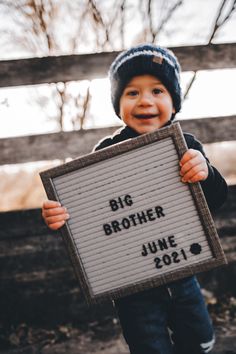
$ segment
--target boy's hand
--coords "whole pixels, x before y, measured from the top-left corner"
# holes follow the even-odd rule
[[[182,177],[182,182],[187,182],[192,183],[205,180],[208,176],[208,167],[206,161],[206,160],[200,151],[192,149],[188,149],[183,156],[180,161],[181,171],[180,169],[180,174]]]
[[[64,225],[66,220],[69,219],[69,215],[67,212],[66,208],[62,207],[60,203],[55,201],[48,200],[43,203],[42,210],[42,216],[45,222],[49,228],[53,230],[57,230],[58,229]]]

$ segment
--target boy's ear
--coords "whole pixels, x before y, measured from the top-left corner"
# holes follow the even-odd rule
[[[175,114],[176,112],[176,110],[174,106],[172,109],[172,113]]]

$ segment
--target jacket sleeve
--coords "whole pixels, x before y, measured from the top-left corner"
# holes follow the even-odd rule
[[[185,135],[187,144],[189,148],[195,149],[201,152],[205,158],[208,166],[209,175],[205,181],[201,181],[200,183],[206,199],[210,210],[213,211],[219,208],[225,202],[227,198],[228,188],[226,182],[222,176],[217,169],[210,164],[209,160],[206,156],[205,152],[204,152],[202,144],[190,134],[188,134],[187,139]]]

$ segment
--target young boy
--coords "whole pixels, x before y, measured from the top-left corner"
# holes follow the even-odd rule
[[[192,276],[181,280],[120,299],[115,301],[116,306],[125,338],[129,346],[131,354],[189,354],[210,353],[214,344],[214,335],[212,325],[196,278]],[[179,80],[180,66],[174,54],[165,48],[147,44],[135,47],[120,54],[111,65],[110,74],[112,101],[116,114],[125,122],[125,127],[116,133],[112,137],[106,138],[94,148],[98,150],[117,143],[155,130],[171,124],[176,114],[181,109],[181,93]],[[222,205],[226,198],[227,192],[227,187],[223,178],[217,170],[211,166],[205,155],[201,144],[191,134],[184,134],[189,149],[180,160],[180,174],[182,182],[189,183],[200,182],[210,209],[214,210]],[[59,229],[69,217],[67,210],[55,201],[46,201],[43,206],[42,214],[47,225],[54,230]]]

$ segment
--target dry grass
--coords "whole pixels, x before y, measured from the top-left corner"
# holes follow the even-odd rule
[[[34,172],[31,173],[21,170],[19,172],[12,174],[5,172],[1,172],[0,175],[1,182],[0,187],[1,198],[0,205],[0,210],[3,211],[15,209],[35,208],[41,205],[42,201],[46,199],[46,196],[42,186],[38,175]]]

